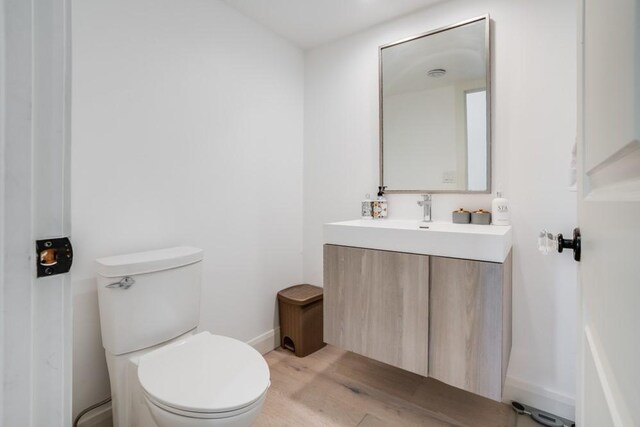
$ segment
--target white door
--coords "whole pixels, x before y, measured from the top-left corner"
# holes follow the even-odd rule
[[[36,278],[35,240],[69,235],[69,228],[69,65],[70,61],[69,4],[68,0],[0,0],[0,427],[69,427],[71,423],[71,292],[68,274]]]
[[[580,312],[578,348],[579,377],[577,403],[577,425],[583,427],[640,426],[640,0],[580,0],[579,72],[578,181],[578,220],[582,235],[582,259],[580,263]]]

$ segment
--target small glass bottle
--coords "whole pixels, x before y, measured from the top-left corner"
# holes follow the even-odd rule
[[[361,209],[361,215],[362,219],[372,219],[373,217],[373,201],[370,196],[370,194],[366,193],[365,198],[362,202]]]

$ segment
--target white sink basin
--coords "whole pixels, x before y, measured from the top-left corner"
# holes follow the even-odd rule
[[[512,247],[512,226],[473,225],[469,224],[457,224],[442,222],[434,222],[426,224],[419,221],[391,220],[353,220],[324,224],[324,243],[347,246],[439,256],[503,263]],[[422,225],[429,228],[420,228]]]

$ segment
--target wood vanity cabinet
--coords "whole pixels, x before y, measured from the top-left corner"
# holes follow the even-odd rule
[[[499,401],[502,397],[503,386],[511,348],[511,253],[503,263],[497,263],[438,257],[431,257],[430,299],[431,297],[429,376],[456,387]]]
[[[324,338],[327,343],[424,376],[429,376],[456,387],[496,400],[501,400],[505,375],[511,348],[511,253],[503,264],[342,246],[326,244],[324,248]]]
[[[327,343],[424,376],[428,374],[429,296],[429,256],[331,245],[324,245],[324,339]]]

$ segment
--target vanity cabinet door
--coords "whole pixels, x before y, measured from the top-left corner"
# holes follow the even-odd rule
[[[324,338],[327,343],[421,375],[427,376],[428,364],[429,278],[429,256],[331,245],[324,245]]]
[[[503,264],[437,257],[431,257],[431,300],[429,376],[448,384],[496,400],[501,400],[503,387],[511,346],[511,253]]]

